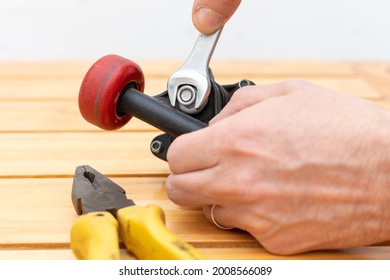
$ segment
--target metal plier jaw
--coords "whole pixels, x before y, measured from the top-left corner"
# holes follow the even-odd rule
[[[210,35],[199,34],[199,35],[190,55],[180,69],[173,74],[168,81],[168,86],[167,86],[169,98],[171,105],[186,113],[191,115],[199,113],[207,103],[211,88],[211,74],[209,68],[209,63],[223,28]]]
[[[116,216],[117,210],[126,207],[131,206],[136,204],[131,200],[126,198],[125,191],[124,189],[88,165],[81,165],[76,168],[75,174],[72,187],[72,193],[71,193],[73,205],[78,215],[98,211],[107,211]]]

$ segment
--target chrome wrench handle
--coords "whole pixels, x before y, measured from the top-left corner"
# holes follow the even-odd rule
[[[168,79],[168,92],[170,103],[186,113],[190,114],[194,114],[199,112],[207,102],[211,86],[209,72],[209,63],[223,28],[210,35],[199,34],[191,53],[184,64]]]

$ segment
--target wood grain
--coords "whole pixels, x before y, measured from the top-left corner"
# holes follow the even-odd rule
[[[93,62],[89,61],[14,61],[0,62],[0,183],[0,259],[75,259],[69,247],[69,230],[77,217],[71,202],[70,195],[75,168],[79,165],[88,164],[110,177],[125,189],[128,197],[140,205],[157,204],[165,210],[167,227],[203,252],[209,259],[390,259],[390,242],[342,251],[321,251],[287,257],[276,256],[265,251],[257,241],[247,233],[239,230],[227,231],[220,230],[206,220],[200,207],[185,208],[175,205],[167,198],[165,190],[165,179],[169,172],[167,163],[157,159],[149,151],[150,141],[161,132],[140,120],[134,119],[119,131],[105,132],[83,120],[78,110],[78,91],[83,77]],[[368,99],[390,110],[390,62],[300,61],[214,61],[211,66],[216,80],[219,84],[235,83],[244,78],[252,79],[258,85],[278,82],[292,78],[304,79],[335,90]],[[181,65],[181,61],[140,61],[140,65],[144,72],[146,80],[145,94],[154,95],[165,91],[167,78]],[[131,254],[122,249],[121,253],[122,259],[134,259]]]
[[[4,133],[1,137],[1,141],[0,152],[2,159],[0,163],[0,177],[48,177],[67,177],[72,176],[76,166],[83,164],[89,164],[102,172],[114,175],[123,175],[136,176],[148,174],[152,176],[159,175],[166,175],[170,172],[166,163],[154,157],[149,150],[150,142],[159,133],[148,132],[130,133],[126,132],[120,133],[115,132],[83,133],[77,133]]]

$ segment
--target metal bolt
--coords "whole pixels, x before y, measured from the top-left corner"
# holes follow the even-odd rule
[[[164,147],[163,148],[163,143],[160,141],[156,141],[158,140],[151,142],[150,148],[153,154],[157,154],[161,153]]]
[[[179,103],[181,103],[183,105],[188,106],[192,104],[195,101],[196,97],[196,90],[193,86],[189,85],[184,85],[179,88],[177,96]]]
[[[239,88],[241,88],[247,86],[255,85],[252,81],[246,80],[241,80],[239,83]]]

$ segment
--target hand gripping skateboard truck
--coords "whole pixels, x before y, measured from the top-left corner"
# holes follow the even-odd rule
[[[250,80],[242,80],[238,83],[222,86],[215,82],[209,63],[222,30],[222,29],[211,35],[199,34],[196,42],[190,55],[180,69],[173,74],[168,81],[167,90],[152,97],[143,93],[144,87],[144,76],[142,70],[135,62],[116,55],[108,55],[101,58],[93,64],[82,81],[78,99],[80,111],[85,120],[105,130],[112,130],[123,127],[133,116],[165,132],[152,140],[150,147],[152,154],[165,161],[168,149],[175,137],[206,127],[211,119],[220,112],[239,88],[255,84]]]

